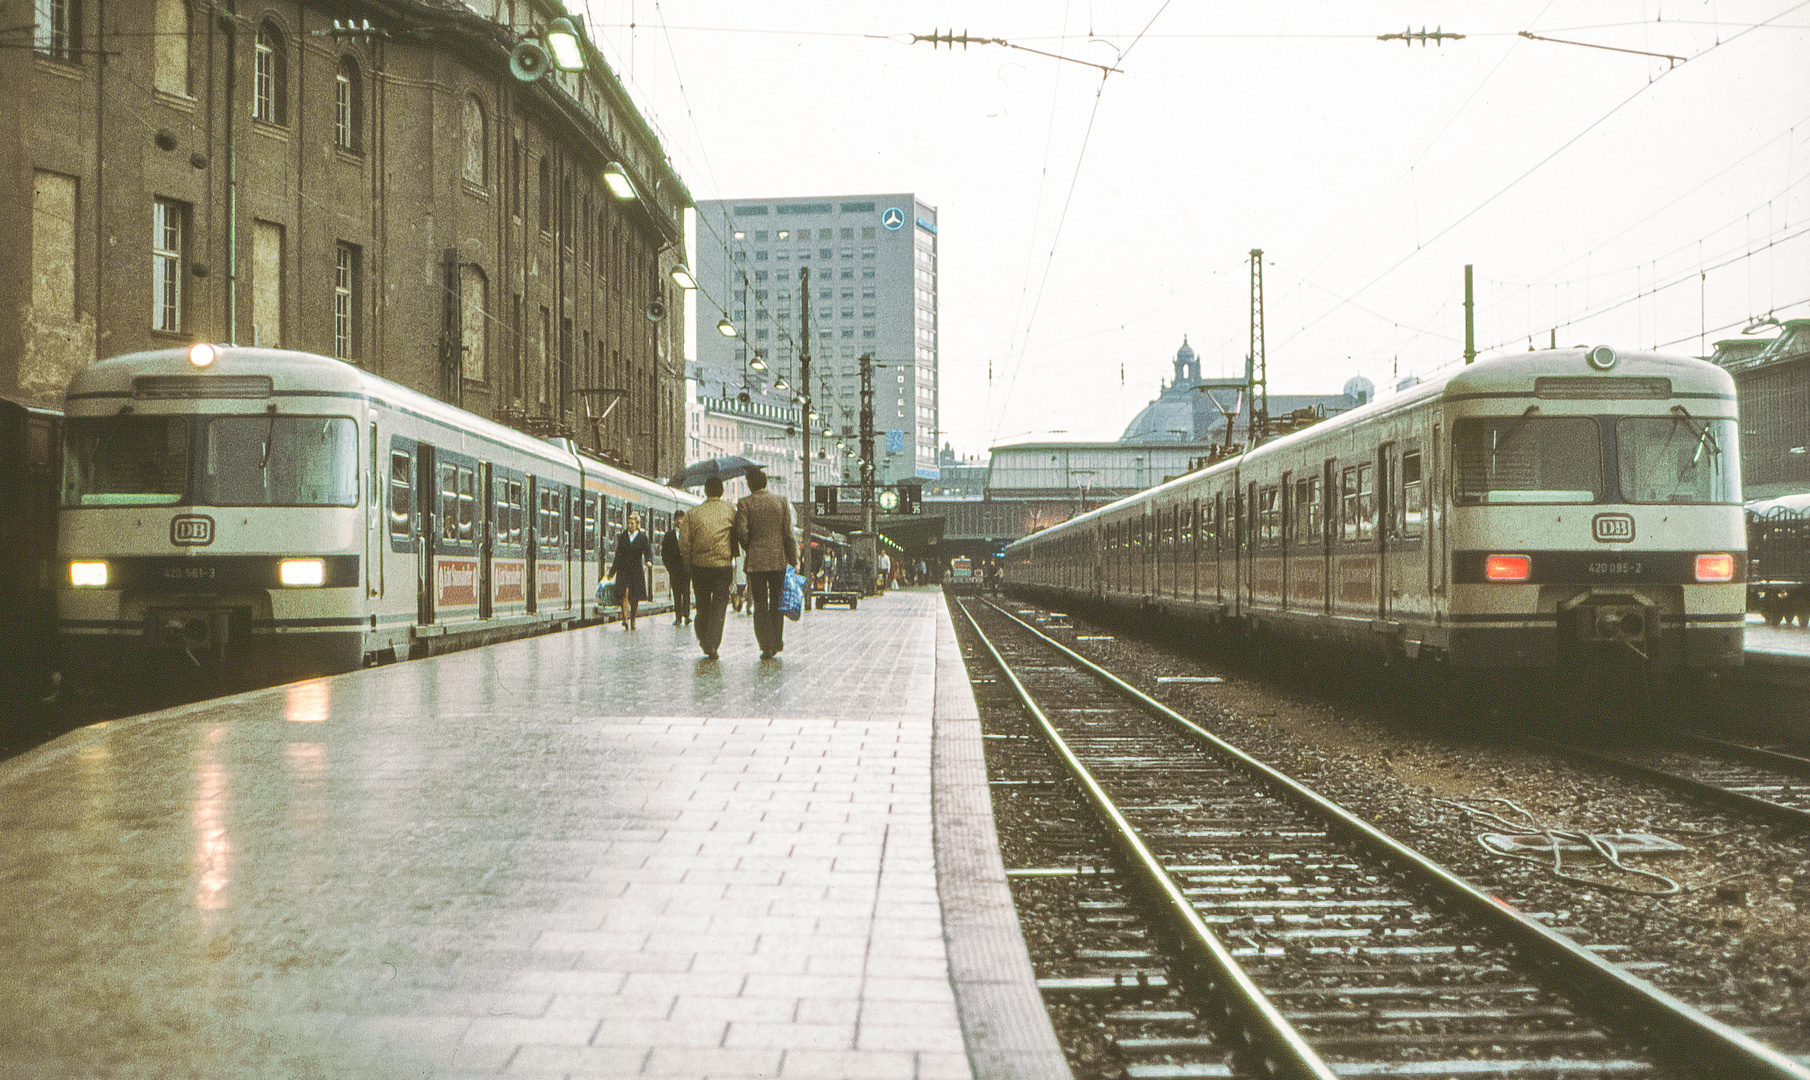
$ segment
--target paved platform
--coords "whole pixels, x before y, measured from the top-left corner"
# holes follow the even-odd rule
[[[1024,955],[994,839],[975,707],[940,593],[894,592],[851,611],[812,612],[786,629],[787,651],[761,662],[748,617],[731,614],[720,662],[702,661],[688,631],[653,617],[629,634],[613,624],[262,691],[84,728],[0,765],[0,1077],[849,1077],[863,1080],[1067,1076]]]

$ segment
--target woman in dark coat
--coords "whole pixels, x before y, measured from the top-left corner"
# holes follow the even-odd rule
[[[625,631],[634,629],[639,603],[648,598],[653,555],[650,536],[642,529],[639,513],[630,513],[627,520],[627,529],[618,538],[611,569],[611,577],[620,589]]]

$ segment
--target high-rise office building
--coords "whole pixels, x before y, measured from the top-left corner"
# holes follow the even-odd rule
[[[814,460],[813,482],[858,483],[856,451],[860,404],[860,356],[873,357],[874,418],[877,483],[938,475],[937,215],[935,209],[909,194],[708,200],[697,204],[696,273],[701,292],[696,305],[697,378],[701,394],[718,418],[747,392],[750,405],[789,405],[803,393],[800,358],[808,345],[811,362],[809,397],[820,418],[813,426],[819,440],[825,427],[832,431],[825,457]],[[737,330],[735,338],[718,333],[718,321],[727,318]],[[840,458],[834,451],[838,439],[846,445]]]

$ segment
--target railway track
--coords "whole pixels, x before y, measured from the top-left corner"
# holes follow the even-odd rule
[[[1108,931],[1102,942],[1074,948],[1071,965],[1096,969],[1044,980],[1051,999],[1089,987],[1122,996],[1106,1013],[1124,1075],[1142,1080],[1205,1076],[1810,1077],[1809,1069],[1652,987],[1632,972],[1642,966],[1628,949],[1610,944],[1577,945],[1546,915],[1517,913],[1300,785],[1221,741],[1004,611],[967,603],[968,619],[1005,681],[1014,687],[1118,854],[1110,871],[1078,865],[1016,868],[1017,876],[1073,877],[1077,932]],[[1021,781],[1049,788],[1049,778]]]
[[[1613,754],[1566,742],[1543,739],[1534,740],[1538,745],[1758,816],[1778,824],[1810,830],[1810,759],[1789,753],[1686,733],[1675,733],[1652,746]]]

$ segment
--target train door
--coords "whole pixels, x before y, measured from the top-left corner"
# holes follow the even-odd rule
[[[525,480],[524,547],[524,593],[527,614],[532,615],[538,612],[540,539],[544,528],[544,508],[541,500],[542,492],[537,478],[530,473]]]
[[[1213,569],[1213,597],[1216,602],[1222,604],[1226,602],[1223,567],[1223,548],[1226,525],[1224,510],[1224,492],[1219,492],[1214,495],[1212,512],[1213,524],[1213,540],[1211,554],[1211,561]]]
[[[1255,558],[1257,549],[1255,521],[1257,502],[1257,484],[1253,481],[1244,483],[1240,490],[1240,530],[1242,563],[1239,576],[1241,605],[1247,610],[1254,606],[1256,586]]]
[[[579,548],[578,513],[580,500],[578,491],[568,485],[562,485],[559,497],[562,504],[562,532],[561,555],[564,567],[564,608],[569,611],[573,608],[575,597],[579,596],[577,578],[581,571],[581,558],[573,558]]]
[[[1329,458],[1324,461],[1322,490],[1324,499],[1322,516],[1320,545],[1322,564],[1322,596],[1324,613],[1331,615],[1334,609],[1335,580],[1334,543],[1339,531],[1339,515],[1341,511],[1341,501],[1337,487],[1338,473],[1334,459]]]
[[[1292,542],[1294,511],[1292,507],[1294,490],[1292,472],[1284,472],[1280,486],[1275,496],[1278,503],[1276,510],[1279,520],[1277,543],[1277,556],[1281,562],[1279,603],[1282,610],[1288,610],[1292,593],[1290,579],[1294,552]]]
[[[385,530],[383,523],[386,494],[389,488],[384,474],[377,423],[372,420],[369,425],[369,490],[366,521],[365,558],[365,587],[367,600],[382,597],[383,579]]]
[[[480,619],[491,619],[494,613],[494,594],[492,565],[495,554],[496,505],[495,484],[492,462],[480,462],[478,468],[477,520],[475,524],[478,553],[477,586]]]
[[[1441,470],[1442,462],[1441,425],[1435,423],[1430,442],[1430,464],[1427,470],[1427,482],[1424,486],[1427,521],[1425,527],[1429,592],[1432,597],[1441,597],[1445,594],[1447,565],[1445,491]]]
[[[1186,561],[1183,571],[1183,591],[1189,600],[1198,602],[1200,589],[1200,572],[1201,536],[1205,524],[1201,518],[1202,508],[1200,499],[1196,498],[1188,502],[1186,511],[1187,519],[1186,537],[1179,556]]]
[[[1390,564],[1394,554],[1395,488],[1397,449],[1394,443],[1383,443],[1377,454],[1376,499],[1376,542],[1377,618],[1388,621],[1394,606],[1390,594],[1394,581],[1394,569]]]
[[[416,516],[419,523],[416,571],[418,622],[423,625],[432,624],[436,619],[434,569],[439,531],[438,501],[440,488],[435,460],[435,447],[423,442],[417,446],[415,478]]]

